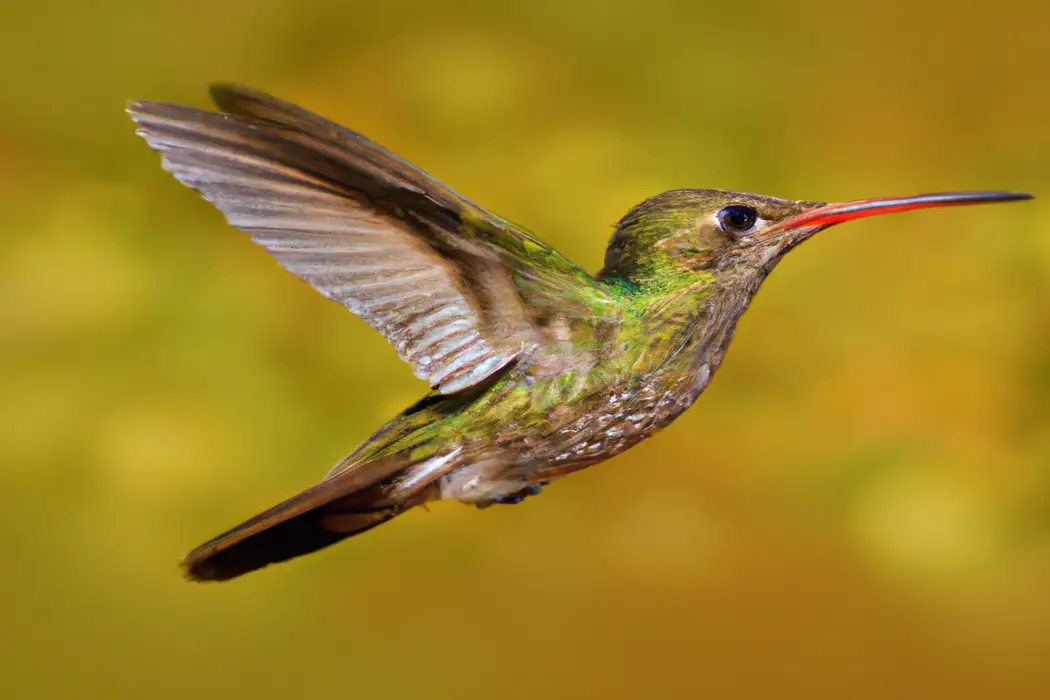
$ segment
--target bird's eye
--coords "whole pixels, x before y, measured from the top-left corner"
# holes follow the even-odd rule
[[[717,217],[720,226],[722,230],[728,233],[738,234],[748,232],[755,224],[758,217],[757,211],[752,207],[740,205],[733,205],[723,208],[718,212]]]

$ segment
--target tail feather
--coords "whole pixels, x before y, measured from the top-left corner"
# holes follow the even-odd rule
[[[225,581],[264,567],[316,551],[348,537],[368,530],[425,501],[427,497],[426,482],[411,490],[389,488],[388,484],[414,465],[394,456],[359,465],[336,474],[317,485],[279,504],[193,550],[184,560],[183,566],[189,578],[196,581]]]

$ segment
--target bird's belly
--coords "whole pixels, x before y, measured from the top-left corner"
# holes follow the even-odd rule
[[[653,381],[608,388],[589,397],[579,406],[566,405],[558,406],[526,427],[519,426],[495,445],[490,445],[443,478],[441,484],[441,498],[458,500],[467,503],[485,503],[510,496],[530,485],[553,480],[616,456],[665,427],[691,405],[703,387],[696,384],[695,378],[681,377],[671,381]]]

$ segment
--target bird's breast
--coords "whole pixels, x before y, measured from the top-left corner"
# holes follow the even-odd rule
[[[706,364],[700,364],[694,372],[659,372],[649,377],[637,377],[611,384],[574,405],[555,406],[550,413],[550,425],[546,435],[533,435],[529,442],[538,446],[539,458],[552,464],[585,462],[589,464],[615,456],[670,424],[693,403],[709,382],[712,369]]]

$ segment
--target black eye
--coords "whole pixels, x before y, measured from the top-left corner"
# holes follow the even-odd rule
[[[756,223],[758,216],[757,211],[752,207],[740,205],[734,205],[723,208],[718,212],[717,217],[722,230],[729,233],[743,233],[749,231]]]

